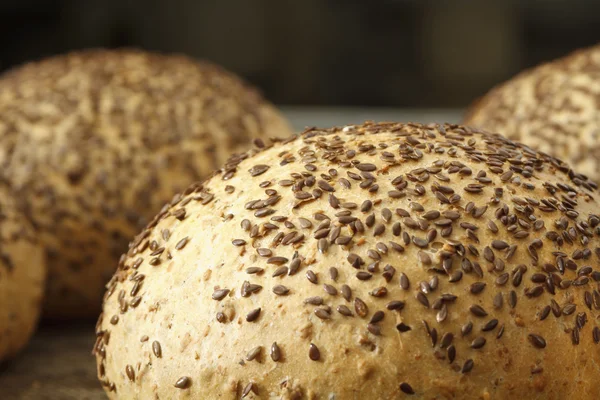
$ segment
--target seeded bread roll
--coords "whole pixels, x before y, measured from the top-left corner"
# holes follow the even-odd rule
[[[455,125],[369,124],[324,130],[309,129],[300,136],[231,159],[215,176],[175,197],[134,241],[109,284],[97,330],[95,350],[99,377],[110,398],[293,399],[401,399],[411,397],[430,399],[597,399],[600,374],[598,265],[600,224],[597,186],[560,161],[498,136]]]
[[[46,268],[42,249],[37,243],[32,229],[21,213],[18,212],[9,192],[4,184],[0,184],[0,361],[10,358],[23,348],[31,337],[37,322],[40,312],[46,274]]]
[[[27,65],[7,74],[0,81],[0,164],[5,178],[10,181],[28,216],[40,232],[49,262],[48,294],[45,305],[46,316],[55,319],[98,315],[105,284],[113,274],[120,255],[127,250],[127,243],[173,195],[220,166],[231,153],[246,149],[252,138],[290,131],[280,114],[252,88],[230,73],[208,63],[195,61],[183,56],[153,54],[134,50],[106,51],[98,50],[74,53]]]
[[[501,133],[511,139],[519,141],[536,149],[560,158],[570,163],[579,172],[585,174],[600,183],[600,106],[597,100],[600,95],[600,45],[587,49],[578,51],[564,58],[547,63],[521,73],[509,81],[494,88],[480,100],[473,104],[465,119],[465,124]]]

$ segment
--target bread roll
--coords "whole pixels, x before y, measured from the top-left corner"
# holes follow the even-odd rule
[[[0,362],[13,356],[24,347],[31,337],[39,317],[46,275],[46,267],[42,249],[36,241],[36,237],[31,227],[21,213],[18,212],[9,192],[4,184],[0,184]]]
[[[569,162],[575,169],[600,183],[600,104],[597,100],[600,96],[600,45],[587,49],[578,51],[564,58],[546,63],[521,73],[507,82],[494,88],[480,100],[474,103],[468,112],[464,122],[465,124],[500,133],[510,138]]]
[[[597,186],[560,161],[495,135],[455,125],[369,124],[307,131],[300,136],[233,158],[215,176],[175,197],[134,241],[109,284],[97,330],[96,353],[99,377],[110,398],[291,399],[454,399],[597,399],[600,358],[599,295],[600,222]]]
[[[230,154],[247,148],[252,138],[290,131],[280,114],[253,89],[232,74],[206,62],[198,62],[183,56],[155,54],[131,50],[104,51],[97,50],[73,53],[26,65],[7,74],[0,81],[0,163],[4,177],[10,182],[33,224],[39,229],[49,262],[48,294],[45,304],[46,316],[53,318],[97,316],[105,284],[113,274],[119,257],[127,248],[127,243],[173,195],[220,166]]]

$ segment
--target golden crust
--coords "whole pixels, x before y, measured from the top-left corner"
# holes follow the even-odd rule
[[[600,123],[598,98],[600,98],[600,45],[585,49],[579,50],[566,57],[544,64],[523,72],[510,80],[494,88],[471,106],[464,119],[465,124],[500,133],[510,138],[567,161],[578,171],[587,175],[596,181],[600,181]]]
[[[369,124],[326,130],[312,129],[299,136],[232,159],[215,176],[175,197],[134,241],[108,286],[95,344],[99,378],[110,398],[335,399],[399,399],[411,396],[428,399],[596,399],[595,381],[600,377],[598,344],[600,228],[597,186],[559,161],[501,137],[455,125]]]
[[[0,190],[0,362],[13,356],[24,347],[29,340],[36,326],[40,312],[46,274],[46,269],[41,247],[36,243],[36,239],[32,229],[23,216],[17,211],[14,203],[5,185],[1,185]]]
[[[184,56],[156,54],[133,50],[95,50],[68,54],[29,64],[7,73],[0,81],[0,163],[3,173],[21,200],[21,206],[39,231],[49,259],[48,294],[44,309],[47,316],[57,318],[97,315],[105,282],[109,279],[127,242],[171,196],[217,168],[231,153],[245,150],[253,138],[290,132],[287,124],[275,109],[252,88],[230,73],[210,63],[198,62]]]

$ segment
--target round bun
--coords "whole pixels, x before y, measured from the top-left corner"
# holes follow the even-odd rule
[[[511,139],[519,141],[538,150],[560,158],[572,165],[574,169],[600,183],[600,104],[598,100],[600,93],[600,45],[587,49],[578,51],[564,58],[547,63],[521,73],[507,82],[494,88],[470,108],[465,119],[465,124],[500,133]]]
[[[18,212],[9,192],[3,183],[0,187],[0,361],[4,360],[13,356],[24,347],[30,338],[37,323],[41,307],[46,275],[46,268],[42,248],[37,244],[33,230],[22,214]]]
[[[155,54],[132,50],[103,51],[96,50],[69,54],[26,65],[5,75],[0,81],[0,164],[5,178],[9,181],[28,216],[39,231],[48,258],[49,274],[45,312],[47,317],[60,318],[98,315],[105,284],[113,274],[119,257],[127,248],[127,242],[177,193],[220,166],[231,153],[246,150],[253,138],[291,131],[280,114],[253,89],[232,74],[206,62],[198,62],[183,56]]]
[[[369,124],[305,132],[300,136],[231,159],[217,175],[177,196],[130,245],[129,253],[108,285],[95,346],[99,377],[111,398],[143,398],[300,399],[401,399],[413,394],[426,399],[538,399],[596,399],[600,348],[598,270],[600,218],[597,187],[559,161],[501,137],[454,125]]]

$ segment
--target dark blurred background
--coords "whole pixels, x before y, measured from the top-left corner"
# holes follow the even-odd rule
[[[600,0],[523,0],[519,1],[455,0],[209,0],[0,0],[0,69],[6,69],[26,61],[78,48],[131,46],[167,52],[180,52],[219,63],[259,86],[276,103],[292,105],[346,105],[404,107],[462,107],[496,83],[503,81],[522,69],[565,54],[579,47],[591,45],[600,40]]]

